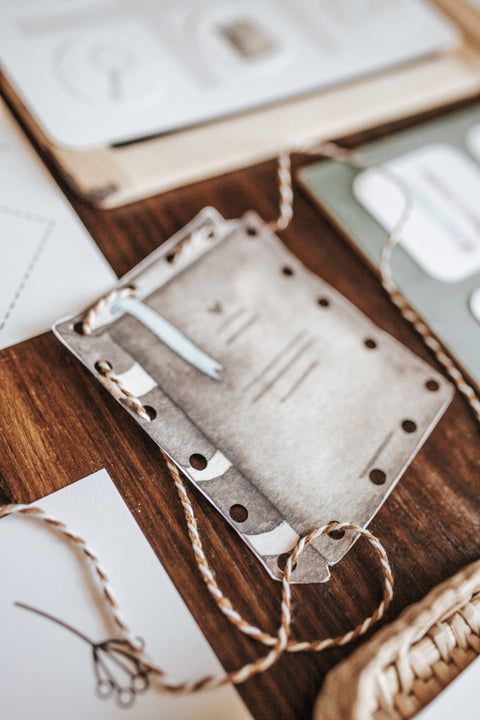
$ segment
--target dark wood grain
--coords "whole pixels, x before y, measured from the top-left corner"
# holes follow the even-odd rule
[[[178,499],[157,448],[115,401],[49,333],[0,352],[0,500],[30,502],[105,466],[225,667],[231,669],[265,652],[265,648],[238,634],[219,613],[198,576]],[[479,429],[464,401],[457,395],[448,411],[374,521],[371,528],[385,543],[395,573],[395,598],[385,620],[390,621],[405,607],[480,554]],[[252,208],[268,221],[277,215],[277,195],[273,161],[109,212],[96,210],[71,197],[72,203],[117,273],[122,275],[194,216],[204,205],[214,205],[225,217],[235,217]],[[397,314],[373,274],[299,191],[295,198],[295,219],[282,237],[288,247],[312,270],[328,281],[382,327],[427,360],[435,364],[412,329]],[[374,555],[361,541],[334,570],[330,584],[294,588],[295,635],[313,639],[346,631],[373,610],[381,592],[380,577]],[[222,587],[245,617],[274,633],[279,616],[280,586],[267,578],[258,563],[228,525],[195,490],[191,491],[206,548]],[[313,703],[326,672],[353,647],[318,654],[287,655],[269,672],[244,684],[239,690],[258,720],[311,718]]]

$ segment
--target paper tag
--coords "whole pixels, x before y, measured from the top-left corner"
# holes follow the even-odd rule
[[[386,167],[408,185],[413,203],[413,210],[404,230],[401,241],[402,246],[426,273],[443,282],[458,282],[480,270],[480,212],[478,200],[480,196],[480,171],[477,165],[466,155],[455,147],[439,143],[435,143],[413,151],[385,163]],[[391,232],[401,215],[405,205],[405,197],[400,187],[373,167],[357,175],[353,183],[353,190],[357,199],[387,231]]]
[[[130,707],[119,706],[117,694],[102,698],[97,695],[95,667],[91,646],[68,630],[43,617],[17,607],[13,603],[23,603],[50,614],[97,642],[120,637],[108,621],[103,597],[88,580],[85,563],[69,543],[42,523],[17,516],[0,519],[0,560],[2,571],[0,590],[0,609],[2,620],[2,641],[0,647],[0,689],[3,719],[22,720],[37,718],[53,720],[123,720],[138,718],[145,720],[209,720],[215,717],[227,717],[232,720],[253,720],[231,684],[210,692],[187,696],[171,695],[155,690],[153,680],[149,689],[135,695]],[[87,477],[35,503],[81,535],[98,556],[109,577],[125,617],[134,632],[145,641],[146,652],[161,666],[172,681],[194,680],[207,674],[222,674],[222,667],[105,470]],[[129,686],[129,676],[112,663],[108,668],[121,686]]]
[[[55,333],[123,403],[122,397],[98,370],[100,359],[109,362],[119,378],[155,415],[151,422],[137,418],[146,431],[229,520],[275,578],[282,575],[278,564],[303,533],[331,521],[369,522],[451,399],[452,391],[443,378],[374,325],[336,291],[307,270],[252,212],[239,221],[227,222],[208,209],[123,279],[122,287],[135,286],[135,297],[104,307],[97,329],[88,337],[76,331],[82,315],[57,324]],[[328,565],[338,561],[352,544],[352,537],[319,538],[307,548],[292,576],[295,582],[319,582],[329,578]],[[211,229],[203,237],[198,230],[203,227]]]

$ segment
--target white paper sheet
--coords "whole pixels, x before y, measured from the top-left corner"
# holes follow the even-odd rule
[[[115,280],[115,275],[69,204],[33,150],[0,98],[0,349],[48,330],[55,320],[85,306],[110,287]]]
[[[480,657],[472,663],[436,698],[430,703],[424,711],[417,716],[415,720],[452,720],[457,717],[466,720],[477,720],[479,713]]]
[[[161,694],[153,689],[136,696],[133,706],[127,709],[119,707],[114,698],[100,700],[95,693],[95,679],[91,647],[72,633],[44,618],[15,606],[14,602],[23,602],[61,619],[97,642],[120,636],[102,618],[102,606],[89,583],[85,567],[68,544],[42,524],[16,516],[0,519],[0,566],[2,570],[0,589],[0,616],[2,620],[2,639],[0,645],[0,679],[1,717],[10,720],[45,718],[49,720],[113,720],[133,718],[144,720],[251,720],[251,715],[232,686],[184,697]],[[171,680],[195,679],[205,674],[223,672],[219,662],[106,472],[102,470],[39,501],[38,505],[68,524],[85,539],[98,555],[111,580],[123,612],[133,631],[145,640],[148,653],[164,668]]]
[[[174,131],[317,90],[455,48],[460,41],[459,29],[426,0],[355,0],[244,0],[159,2],[114,0],[24,1],[0,0],[0,59],[4,71],[50,139],[61,147],[90,148]]]

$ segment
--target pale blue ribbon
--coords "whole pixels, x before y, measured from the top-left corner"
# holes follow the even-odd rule
[[[150,307],[133,297],[119,299],[112,308],[112,315],[123,311],[134,317],[158,337],[157,338],[188,363],[216,381],[222,380],[221,373],[223,366],[200,349],[179,330]]]

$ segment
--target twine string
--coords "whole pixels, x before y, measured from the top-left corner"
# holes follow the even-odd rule
[[[229,683],[239,684],[258,674],[266,671],[275,664],[286,649],[290,652],[317,651],[345,644],[365,633],[384,613],[392,597],[393,591],[393,579],[385,551],[377,539],[365,529],[353,524],[333,522],[309,533],[298,541],[286,562],[282,580],[281,617],[276,636],[272,636],[249,624],[234,609],[230,600],[223,595],[216,582],[203,550],[193,509],[176,466],[166,457],[168,467],[174,478],[184,508],[188,530],[195,556],[203,578],[222,612],[241,631],[271,648],[265,655],[232,671],[216,675],[207,675],[193,681],[174,683],[167,680],[164,670],[144,654],[143,643],[139,641],[123,617],[119,604],[108,577],[97,556],[82,537],[63,522],[48,514],[40,508],[27,505],[5,505],[0,508],[0,518],[12,515],[20,515],[42,522],[54,531],[60,534],[79,551],[88,564],[100,588],[102,601],[106,604],[112,621],[135,654],[141,659],[143,667],[154,675],[157,686],[163,691],[175,694],[189,694],[222,686]],[[384,575],[384,595],[381,602],[373,614],[354,629],[343,635],[314,642],[298,642],[289,640],[292,622],[291,601],[291,579],[292,569],[309,543],[317,537],[335,529],[351,530],[360,533],[369,540],[379,555]]]
[[[0,507],[0,518],[12,515],[19,515],[41,521],[51,529],[61,535],[79,551],[89,564],[93,575],[100,585],[103,599],[107,606],[114,625],[128,642],[133,650],[140,650],[139,641],[133,633],[122,615],[119,604],[114,591],[109,581],[107,574],[95,553],[83,538],[72,530],[63,522],[50,515],[38,507],[20,504],[8,504]]]
[[[287,561],[282,580],[281,618],[277,634],[273,636],[262,633],[266,640],[265,644],[273,646],[270,651],[263,656],[235,670],[217,675],[207,675],[196,680],[177,683],[173,683],[167,680],[163,669],[144,654],[143,643],[139,642],[122,616],[119,605],[106,573],[96,555],[82,537],[69,528],[65,523],[48,514],[40,508],[26,505],[6,505],[0,508],[0,518],[12,515],[22,515],[42,522],[54,531],[60,534],[79,551],[88,563],[92,572],[100,587],[102,599],[106,604],[112,621],[138,657],[142,658],[142,666],[149,672],[154,674],[156,683],[162,691],[177,694],[187,694],[222,686],[228,683],[239,684],[254,676],[267,670],[275,663],[287,648],[291,651],[308,649],[303,647],[296,650],[289,642],[292,621],[291,604],[291,573],[302,552],[319,533],[323,533],[324,529],[312,532],[300,539]],[[334,644],[343,644],[366,631],[373,621],[379,617],[385,608],[383,600],[376,612],[356,630],[336,639],[331,639],[326,647],[330,647]],[[190,537],[198,533],[192,506],[183,487],[188,511],[191,515],[188,526]],[[349,529],[359,530],[357,526],[335,523],[331,523],[325,527],[325,532],[340,526]],[[175,481],[183,485],[177,469],[173,466],[175,470]],[[384,562],[389,565],[383,550]],[[209,574],[213,576],[207,564]]]
[[[101,359],[96,362],[95,366],[97,370],[103,378],[104,384],[108,385],[111,393],[115,396],[119,397],[142,419],[147,422],[151,422],[151,418],[146,408],[142,403],[125,385],[113,369],[111,363],[104,359]]]
[[[411,324],[444,369],[459,391],[466,399],[476,419],[480,423],[480,398],[474,389],[451,356],[399,290],[393,275],[391,264],[394,249],[401,239],[402,234],[414,208],[413,198],[408,184],[390,168],[384,165],[369,163],[356,152],[342,147],[332,142],[326,142],[309,146],[297,146],[290,151],[310,155],[327,157],[344,163],[354,168],[364,170],[374,170],[393,183],[401,191],[404,201],[401,214],[390,233],[382,250],[380,264],[380,277],[382,285],[393,303],[399,310],[402,316]],[[279,190],[279,217],[269,225],[274,231],[287,229],[293,214],[293,187],[290,161],[285,160],[287,153],[281,153],[277,160],[277,174]]]
[[[133,285],[115,288],[103,296],[89,309],[80,325],[80,332],[84,335],[90,335],[102,324],[102,320],[106,318],[110,319],[111,310],[118,301],[125,298],[136,297],[138,293],[138,289]],[[199,246],[203,244],[206,239],[212,239],[215,235],[215,227],[209,222],[194,230],[183,240],[167,258],[169,263],[173,265],[186,261],[197,252]]]
[[[290,567],[294,567],[305,548],[316,538],[336,530],[350,531],[359,534],[367,539],[375,550],[380,562],[383,575],[383,597],[373,614],[367,618],[351,631],[337,637],[308,641],[289,640],[285,649],[290,652],[298,652],[321,651],[332,647],[344,645],[367,632],[384,614],[393,596],[393,576],[386,552],[379,540],[370,532],[357,524],[332,522],[313,530],[298,540],[289,557]],[[184,511],[188,533],[200,574],[220,610],[235,627],[246,635],[266,645],[273,645],[277,639],[248,622],[235,609],[231,601],[221,590],[207,559],[199,533],[193,507],[178,469],[171,459],[164,454],[168,469],[172,477]]]
[[[135,286],[125,286],[127,287],[116,288],[100,298],[89,310],[86,315],[81,324],[81,333],[89,336],[96,330],[99,325],[99,319],[109,312],[115,303],[124,298],[131,297],[135,297],[137,290]]]

